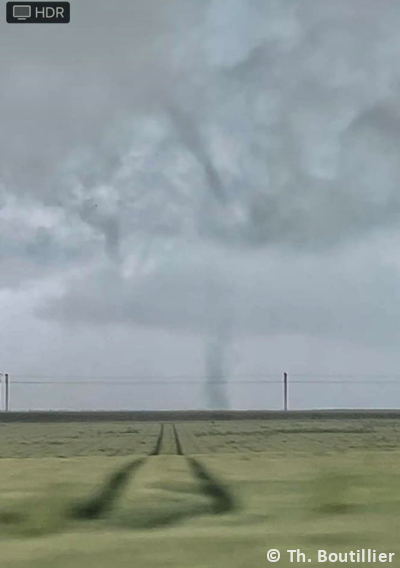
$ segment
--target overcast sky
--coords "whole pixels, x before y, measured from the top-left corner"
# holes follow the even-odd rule
[[[79,0],[71,2],[70,25],[10,25],[0,20],[0,373],[9,372],[13,380],[57,380],[57,385],[13,385],[13,408],[199,408],[210,402],[202,382],[207,374],[232,381],[224,394],[233,408],[281,407],[281,386],[236,381],[279,380],[285,370],[295,380],[313,379],[315,383],[290,387],[292,407],[400,407],[400,157],[400,6],[397,0],[320,0]],[[397,380],[398,384],[347,385],[326,383],[344,374],[353,380]],[[117,383],[129,378],[146,380],[172,378],[180,384],[130,386]],[[65,381],[102,378],[116,385],[64,385]]]

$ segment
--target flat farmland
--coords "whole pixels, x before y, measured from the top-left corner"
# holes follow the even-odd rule
[[[324,455],[334,452],[342,452],[354,450],[362,450],[379,451],[400,449],[400,420],[384,419],[328,419],[324,420],[295,420],[285,421],[279,420],[257,421],[242,421],[182,423],[177,426],[185,453],[207,454],[212,453],[240,453],[263,452],[270,454],[287,455]]]
[[[148,455],[154,451],[163,427],[163,453],[176,454],[174,426],[185,455],[223,453],[244,453],[259,452],[282,455],[319,455],[354,450],[387,451],[400,450],[400,418],[370,418],[347,419],[327,418],[325,419],[257,420],[157,422],[66,422],[0,423],[0,458],[23,458],[97,456],[121,456]]]
[[[64,423],[60,422],[50,423],[0,423],[0,458],[31,458],[54,457],[64,458],[82,456],[124,456],[136,454],[148,455],[155,446],[160,427],[157,423],[100,422],[88,423],[82,422]]]
[[[209,421],[0,423],[0,519],[1,567],[60,568],[169,567],[218,568],[268,565],[267,552],[273,548],[281,551],[280,567],[293,565],[286,550],[299,548],[316,566],[318,549],[333,553],[370,548],[385,553],[395,553],[393,564],[400,559],[397,527],[400,504],[400,420],[396,418],[321,419]]]

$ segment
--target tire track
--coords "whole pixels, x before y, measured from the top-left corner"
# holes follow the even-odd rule
[[[193,457],[186,457],[187,460],[194,476],[200,482],[200,491],[211,500],[213,514],[224,514],[238,509],[238,504],[233,496],[233,495],[225,484],[211,474],[206,467]]]
[[[132,474],[140,468],[146,462],[147,458],[140,458],[112,472],[105,481],[100,489],[92,496],[80,503],[72,505],[69,510],[67,516],[74,519],[85,520],[92,520],[104,517],[110,512],[125,488],[131,478]],[[155,456],[160,454],[164,433],[164,424],[161,424],[159,434],[154,449],[148,456]]]
[[[148,455],[153,456],[159,455],[161,450],[164,432],[164,424],[161,424],[160,427],[160,432],[158,437],[156,443],[154,450]]]
[[[234,511],[238,506],[236,501],[231,492],[225,484],[210,473],[206,467],[199,461],[193,457],[185,456],[193,475],[200,485],[200,491],[203,495],[211,500],[212,510],[214,514],[221,514]],[[177,454],[184,457],[184,454],[176,426],[174,423],[173,427]]]
[[[176,427],[175,423],[173,426],[174,437],[175,439],[176,449],[177,455],[182,456],[184,455],[181,443],[179,437]]]
[[[70,508],[68,515],[70,518],[82,520],[91,520],[103,517],[111,510],[122,493],[132,474],[142,466],[145,462],[147,458],[141,458],[123,466],[117,470],[112,472],[103,485],[94,496],[90,497],[85,501],[74,505]]]
[[[190,428],[185,428],[185,425],[179,423],[176,428],[181,446],[183,454],[191,455],[195,454],[210,453],[208,448],[206,445],[206,452],[200,443],[198,438],[194,436]]]
[[[65,513],[66,517],[72,520],[85,521],[91,521],[107,517],[123,495],[124,490],[134,474],[146,463],[148,457],[134,460],[111,472],[98,489],[89,497],[71,505]],[[173,425],[168,440],[170,446],[173,439],[175,447],[172,453],[185,458],[190,472],[199,485],[199,493],[206,497],[210,504],[210,513],[214,515],[232,512],[239,508],[238,503],[229,489],[225,484],[212,474],[208,470],[199,460],[184,454],[176,425]],[[204,511],[200,511],[193,509],[172,515],[164,524],[172,524],[178,520],[204,515]],[[148,456],[156,456],[163,455],[163,444],[165,440],[165,425],[160,423],[160,431],[153,451]],[[169,448],[166,448],[166,453],[170,455]],[[156,521],[154,527],[158,526]]]
[[[149,454],[150,456],[165,455],[176,455],[183,456],[184,454],[177,430],[175,425],[166,424],[161,424],[160,428],[160,432],[154,450]]]

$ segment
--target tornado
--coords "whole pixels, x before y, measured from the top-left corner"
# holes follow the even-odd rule
[[[226,357],[229,344],[228,333],[227,329],[221,328],[215,332],[215,334],[206,340],[205,351],[206,389],[206,401],[208,409],[217,410],[226,410],[230,407],[227,389],[226,371]]]

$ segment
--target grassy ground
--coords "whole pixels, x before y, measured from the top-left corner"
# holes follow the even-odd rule
[[[398,419],[378,418],[338,419],[326,418],[322,420],[302,419],[257,421],[185,422],[176,424],[185,454],[200,454],[246,452],[264,452],[286,456],[295,454],[320,455],[351,450],[390,451],[400,450],[400,416]],[[160,430],[159,423],[133,422],[57,423],[0,423],[0,458],[19,458],[98,456],[121,456],[144,455],[150,453],[154,447]],[[174,453],[175,449],[171,424],[166,423],[163,444],[163,453]]]
[[[81,423],[77,422],[69,423],[0,423],[0,458],[31,458],[54,457],[64,458],[82,456],[128,456],[134,454],[147,454],[153,448],[159,432],[159,425],[155,423],[135,423],[119,422]]]
[[[131,434],[135,442],[123,443],[135,449],[130,455],[122,446],[114,424],[90,425],[90,437],[85,425],[40,425],[43,439],[35,449],[42,457],[58,451],[47,439],[65,439],[64,453],[71,455],[77,439],[69,428],[79,428],[83,438],[95,440],[93,456],[22,458],[27,444],[19,445],[17,432],[6,429],[16,425],[21,439],[39,439],[39,432],[27,425],[9,424],[0,429],[8,434],[0,441],[0,453],[13,449],[17,457],[0,459],[0,551],[2,567],[63,568],[165,567],[178,568],[267,566],[267,551],[272,547],[281,551],[279,566],[290,566],[288,549],[299,549],[316,564],[318,548],[333,552],[370,548],[381,552],[396,552],[392,565],[398,565],[400,558],[397,523],[400,504],[400,484],[398,478],[400,451],[397,421],[350,423],[335,421],[306,423],[249,423],[179,424],[177,428],[185,454],[191,447],[197,460],[232,495],[232,508],[216,515],[215,500],[219,497],[194,472],[186,456],[173,455],[173,431],[165,428],[164,454],[147,458],[135,468],[130,464],[141,459],[141,436],[149,436],[153,445],[160,426],[148,424],[149,430]],[[112,432],[121,456],[99,456],[101,434]],[[117,428],[137,430],[143,427],[124,423]],[[113,445],[106,435],[104,439],[110,449]],[[92,508],[104,501],[106,507]],[[91,446],[89,441],[85,447],[89,455]],[[9,441],[14,435],[14,447]],[[79,456],[79,444],[75,448]]]
[[[241,421],[183,423],[178,426],[185,452],[198,453],[264,452],[281,455],[325,455],[333,452],[354,451],[352,450],[387,451],[400,450],[400,419],[331,419],[327,418],[323,420],[275,420],[239,422]]]

